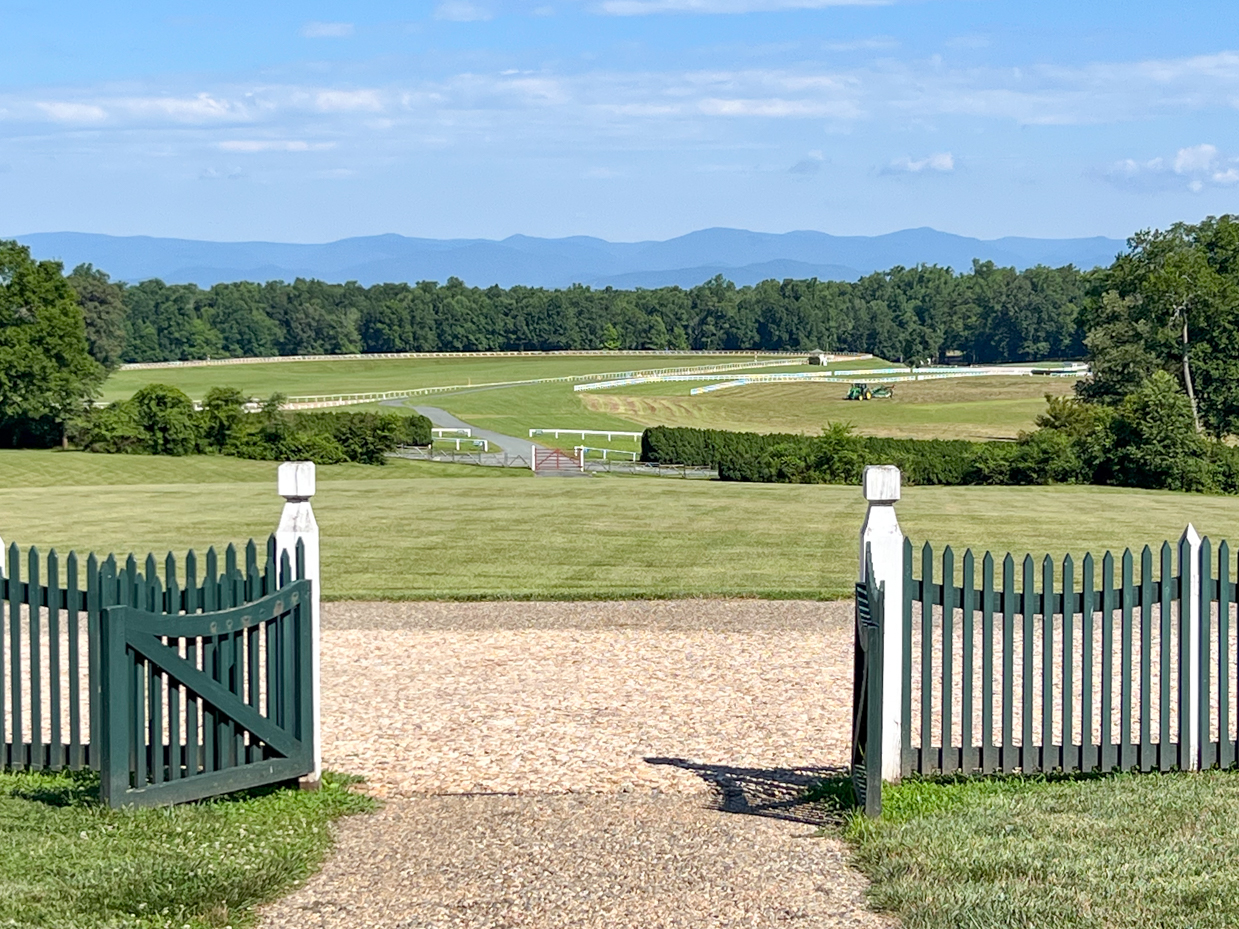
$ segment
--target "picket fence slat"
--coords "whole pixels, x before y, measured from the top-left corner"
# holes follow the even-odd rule
[[[1230,573],[1230,556],[1228,543],[1224,541],[1219,544],[1217,553],[1218,617],[1218,698],[1219,716],[1218,725],[1219,739],[1217,764],[1226,769],[1235,763],[1235,743],[1229,738],[1230,726],[1230,678],[1231,668],[1229,643],[1230,639],[1230,611],[1235,598]]]
[[[80,665],[81,631],[80,619],[81,607],[78,579],[79,572],[77,554],[71,550],[66,560],[66,607],[68,623],[68,642],[67,671],[69,726],[69,743],[68,766],[75,771],[83,766],[81,719],[81,670]]]
[[[12,767],[26,767],[23,756],[24,732],[21,713],[22,699],[21,689],[22,671],[20,624],[20,609],[24,600],[21,582],[21,571],[20,552],[14,543],[10,548],[7,562],[10,571],[9,594],[9,629],[10,731],[9,750],[7,754],[7,764]]]
[[[1210,660],[1212,649],[1212,603],[1217,596],[1212,580],[1212,554],[1208,537],[1202,539],[1200,551],[1200,581],[1203,586],[1200,601],[1200,650],[1196,666],[1199,673],[1199,693],[1205,702],[1196,720],[1196,735],[1200,753],[1199,764],[1201,768],[1210,768],[1216,764],[1215,746],[1211,738],[1211,714],[1208,702],[1212,692],[1210,680]]]
[[[1053,727],[1054,705],[1053,675],[1054,663],[1054,565],[1050,556],[1046,555],[1042,563],[1042,592],[1039,610],[1042,620],[1041,742],[1042,747],[1040,764],[1043,769],[1057,767],[1061,763],[1054,758]]]
[[[1150,726],[1152,704],[1151,695],[1152,680],[1151,673],[1151,658],[1153,647],[1152,620],[1153,605],[1156,597],[1154,584],[1152,552],[1147,544],[1141,551],[1141,573],[1139,593],[1140,605],[1140,741],[1141,771],[1151,771],[1154,750]]]
[[[1083,771],[1101,765],[1100,754],[1093,742],[1093,728],[1094,622],[1095,606],[1094,559],[1090,552],[1084,558],[1082,564],[1081,605],[1082,624],[1081,633],[1082,652],[1081,671],[1081,748],[1079,766]]]
[[[1158,769],[1164,772],[1171,769],[1171,757],[1167,747],[1171,740],[1171,699],[1172,613],[1175,590],[1168,582],[1172,574],[1172,555],[1169,543],[1164,542],[1160,552],[1160,568],[1161,590],[1159,618],[1160,622],[1160,633],[1158,645],[1160,662],[1159,673],[1159,720]]]

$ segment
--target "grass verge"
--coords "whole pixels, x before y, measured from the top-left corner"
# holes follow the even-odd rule
[[[98,779],[92,772],[50,774],[0,774],[0,926],[60,929],[187,927],[203,929],[252,925],[254,905],[276,898],[316,870],[330,848],[330,822],[340,816],[372,810],[374,801],[348,790],[349,778],[327,775],[320,790],[276,789],[170,808],[116,812],[98,802]]]
[[[912,780],[883,789],[884,812],[880,820],[850,817],[843,832],[854,848],[854,863],[871,878],[870,901],[876,908],[898,915],[908,929],[998,929],[1044,927],[1060,929],[1208,929],[1239,925],[1239,869],[1233,866],[1239,851],[1239,772],[1214,772],[1129,775],[1083,778],[986,778],[933,781]]]

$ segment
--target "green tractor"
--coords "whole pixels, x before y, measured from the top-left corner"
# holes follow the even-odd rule
[[[871,385],[863,383],[853,383],[845,400],[865,400],[887,398],[893,397],[893,388],[888,385]]]

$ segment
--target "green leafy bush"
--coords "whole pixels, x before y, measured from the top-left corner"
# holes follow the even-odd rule
[[[1195,491],[1208,490],[1216,483],[1207,457],[1205,440],[1196,430],[1190,403],[1171,376],[1163,371],[1157,371],[1136,390],[1123,399],[1112,420],[1113,450],[1112,457],[1115,483],[1130,486]]]
[[[130,400],[134,418],[150,454],[179,456],[196,452],[199,442],[199,426],[197,413],[190,398],[177,388],[160,384],[151,384],[138,391]]]
[[[162,454],[217,453],[258,460],[308,460],[323,464],[349,463],[384,464],[387,453],[402,445],[427,445],[431,438],[431,421],[418,414],[331,412],[281,412],[282,397],[276,395],[265,401],[257,412],[247,412],[253,402],[233,388],[212,388],[198,409],[181,391],[162,385],[149,385],[131,399],[88,411],[72,432],[75,443],[93,452]]]

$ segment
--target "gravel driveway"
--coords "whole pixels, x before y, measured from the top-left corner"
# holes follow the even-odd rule
[[[324,764],[367,777],[367,789],[386,802],[381,812],[342,823],[337,850],[322,872],[290,897],[264,910],[264,927],[648,927],[885,926],[890,922],[863,908],[863,880],[845,866],[841,843],[813,835],[824,813],[796,800],[805,783],[846,764],[851,716],[851,604],[701,600],[599,603],[343,603],[323,605]]]

